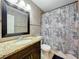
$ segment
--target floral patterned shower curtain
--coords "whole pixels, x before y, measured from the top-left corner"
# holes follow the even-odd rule
[[[79,48],[78,50],[79,46],[79,22],[78,11],[77,13],[78,9],[77,11],[77,5],[76,4],[78,3],[75,3],[71,4],[67,6],[62,7],[52,11],[46,13],[42,15],[42,23],[41,27],[42,27],[41,31],[41,35],[44,37],[43,42],[44,43],[45,43],[51,46],[53,48],[51,49],[57,50],[61,50],[62,52],[71,54],[78,58],[79,52]]]

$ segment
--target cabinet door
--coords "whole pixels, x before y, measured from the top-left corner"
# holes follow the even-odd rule
[[[41,53],[39,48],[35,48],[32,52],[33,59],[40,59],[41,55],[40,57],[40,53]]]
[[[32,45],[27,48],[26,48],[18,53],[18,59],[40,59],[40,52],[41,54],[40,49],[40,42],[35,43],[37,44]]]
[[[22,53],[20,54],[22,54],[19,59],[40,59],[41,56],[39,55],[41,54],[40,49],[40,43],[36,43],[38,44],[32,45],[32,49],[31,47],[27,47],[29,48],[28,52],[27,50],[25,54],[23,54],[25,51]]]
[[[29,54],[26,53],[25,55],[23,55],[21,59],[40,59],[40,54],[39,49],[35,48],[34,49],[33,48]]]

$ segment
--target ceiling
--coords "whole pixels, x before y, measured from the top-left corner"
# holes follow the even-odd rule
[[[41,7],[41,10],[45,11],[43,12],[50,11],[51,10],[59,7],[73,2],[77,0],[32,0],[40,9]]]

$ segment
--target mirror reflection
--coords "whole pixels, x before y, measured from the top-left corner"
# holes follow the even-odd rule
[[[9,6],[7,6],[7,33],[14,33],[27,32],[27,26],[28,18],[28,14],[14,8]]]

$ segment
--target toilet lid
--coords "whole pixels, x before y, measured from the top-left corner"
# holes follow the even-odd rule
[[[41,47],[42,50],[49,52],[51,49],[51,47],[50,46],[46,44],[42,44]]]

